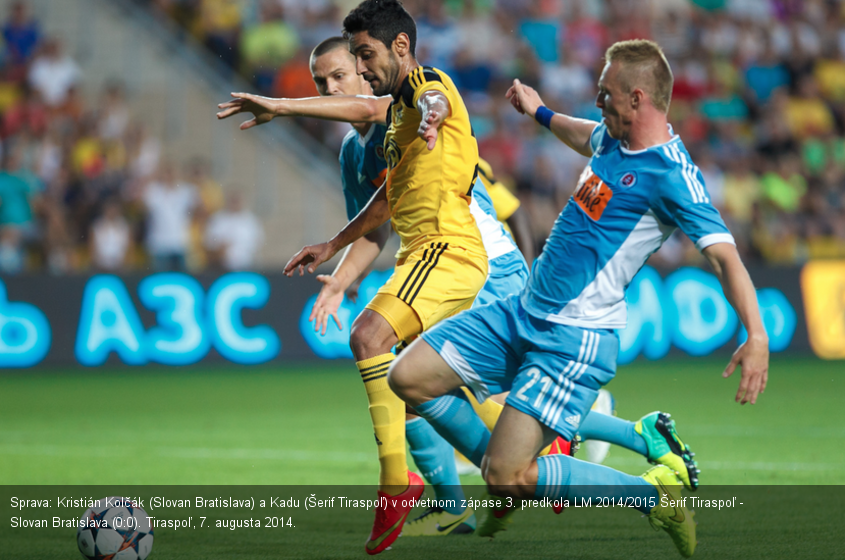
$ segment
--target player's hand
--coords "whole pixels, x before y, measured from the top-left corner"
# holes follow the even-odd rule
[[[245,130],[271,121],[277,113],[277,108],[278,100],[246,93],[230,93],[234,100],[218,104],[218,109],[222,109],[216,115],[218,119],[224,119],[236,114],[243,113],[252,113],[253,118],[242,123],[239,128]]]
[[[434,149],[438,135],[438,128],[442,125],[445,118],[441,111],[432,108],[428,113],[426,118],[422,120],[417,134],[426,142],[428,150],[430,151]]]
[[[418,129],[418,135],[426,142],[428,150],[433,150],[436,144],[439,129],[450,113],[450,106],[447,98],[439,91],[433,90],[422,93],[417,105],[422,117],[420,125]]]
[[[333,249],[330,243],[323,243],[318,245],[306,246],[289,260],[284,269],[284,274],[291,277],[298,268],[300,276],[304,276],[306,269],[308,273],[314,273],[317,267],[321,264],[329,260],[335,255],[337,251]]]
[[[523,84],[516,78],[506,93],[506,97],[520,114],[526,114],[533,118],[538,108],[545,105],[536,90],[529,86]]]
[[[328,324],[329,316],[333,319],[339,330],[343,328],[338,316],[337,312],[344,298],[344,291],[341,286],[339,281],[334,276],[326,275],[319,275],[315,278],[324,284],[313,306],[309,321],[315,321],[315,332],[320,331],[321,335],[325,335]]]
[[[764,392],[767,383],[769,358],[768,338],[750,338],[736,350],[723,373],[724,378],[731,376],[738,365],[741,369],[741,378],[739,388],[734,401],[744,404],[749,402],[754,405],[759,394]]]

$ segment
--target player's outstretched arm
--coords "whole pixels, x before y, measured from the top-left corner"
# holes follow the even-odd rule
[[[547,125],[552,132],[569,147],[580,154],[589,157],[593,154],[590,142],[590,138],[594,129],[599,123],[590,120],[571,117],[560,113],[553,113]],[[536,90],[523,84],[516,78],[506,93],[506,97],[518,112],[537,119],[537,112],[542,106],[545,110],[545,105]]]
[[[352,123],[367,122],[385,124],[387,111],[393,97],[349,96],[331,96],[294,99],[282,98],[271,98],[245,93],[232,93],[233,100],[218,104],[217,118],[221,120],[240,113],[252,113],[253,118],[240,124],[240,129],[245,130],[266,123],[276,117],[308,117]]]
[[[736,350],[722,376],[727,377],[733,374],[737,366],[741,366],[741,380],[735,400],[743,404],[750,402],[755,405],[759,393],[763,392],[767,383],[769,359],[768,338],[758,308],[756,293],[749,275],[740,258],[734,245],[726,243],[718,243],[704,248],[703,253],[710,263],[720,281],[727,298],[738,314],[748,333],[748,340]]]
[[[427,144],[428,150],[433,150],[435,146],[438,134],[439,128],[451,114],[451,109],[449,101],[441,91],[431,90],[421,94],[417,103],[417,108],[421,115],[421,122],[418,130],[418,134]]]
[[[325,243],[305,247],[288,261],[283,272],[290,277],[298,269],[301,277],[306,272],[313,273],[319,265],[331,259],[341,250],[363,236],[372,232],[387,222],[390,218],[386,192],[386,185],[383,185],[373,196],[365,208],[336,235],[332,239]]]
[[[319,331],[325,336],[329,317],[333,318],[339,330],[344,329],[338,317],[337,312],[349,287],[366,272],[378,256],[389,238],[391,228],[387,223],[379,228],[352,243],[347,249],[332,275],[318,275],[317,279],[324,284],[312,309],[309,321],[315,321],[315,331]]]

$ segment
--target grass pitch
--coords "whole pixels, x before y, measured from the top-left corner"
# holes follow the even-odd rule
[[[335,364],[265,368],[206,367],[14,372],[0,375],[0,479],[4,492],[3,514],[10,494],[23,492],[18,485],[301,485],[355,485],[371,485],[377,480],[377,462],[364,393],[353,365]],[[655,409],[672,412],[682,437],[696,452],[702,470],[700,495],[745,495],[746,507],[723,511],[699,510],[697,558],[835,558],[841,543],[834,542],[845,491],[845,469],[845,413],[841,405],[845,387],[843,363],[778,357],[772,361],[769,386],[757,405],[738,406],[733,400],[739,378],[721,379],[723,360],[640,362],[623,367],[608,388],[616,396],[618,416],[633,420]],[[568,510],[558,517],[545,509],[516,514],[512,527],[492,541],[471,536],[436,539],[399,539],[385,558],[648,558],[679,558],[667,535],[653,532],[637,512],[592,509]],[[152,558],[364,558],[362,546],[372,520],[371,514],[332,510],[319,519],[295,512],[295,529],[216,531],[157,529]],[[0,523],[0,555],[17,558],[78,558],[72,529],[9,529],[8,518]],[[640,456],[614,447],[605,464],[635,475],[649,468]],[[465,483],[481,484],[479,477],[466,477]],[[757,485],[756,490],[729,485]],[[813,489],[802,485],[834,485]]]
[[[0,484],[372,484],[377,478],[375,447],[363,389],[351,363],[257,369],[237,368],[134,369],[14,372],[0,375]],[[639,362],[622,367],[608,388],[616,398],[618,415],[632,421],[655,409],[671,412],[682,437],[696,453],[703,485],[762,484],[845,484],[845,367],[842,363],[778,357],[772,361],[768,388],[756,405],[740,406],[733,401],[739,378],[721,379],[723,360]],[[648,467],[636,454],[614,447],[604,464],[636,475]],[[91,468],[103,464],[121,465],[113,469]],[[468,483],[481,483],[480,478],[467,478]]]

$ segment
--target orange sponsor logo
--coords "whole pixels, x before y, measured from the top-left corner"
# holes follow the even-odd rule
[[[578,187],[574,195],[574,199],[583,210],[595,221],[599,220],[613,195],[612,190],[597,176],[592,171],[591,167],[587,165],[579,180]]]

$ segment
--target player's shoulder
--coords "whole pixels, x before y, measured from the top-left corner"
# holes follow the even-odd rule
[[[441,84],[444,89],[448,91],[454,87],[452,81],[447,74],[440,70],[433,67],[425,66],[419,66],[411,71],[400,88],[400,96],[405,105],[409,107],[415,107],[414,101],[417,93],[422,90],[432,88],[431,84]]]
[[[659,163],[655,162],[652,164],[656,167],[655,171],[668,175],[673,179],[677,179],[686,176],[695,176],[701,174],[698,168],[694,163],[691,156],[678,136],[674,136],[670,141],[654,148],[654,152],[659,158]]]
[[[652,158],[651,173],[659,175],[662,180],[658,182],[660,186],[659,195],[687,200],[692,203],[708,203],[709,199],[700,169],[696,166],[690,154],[679,137],[675,135],[670,141],[657,147],[653,150],[655,157]]]
[[[348,149],[360,140],[360,135],[355,129],[351,129],[344,137],[341,146],[341,153]]]
[[[339,153],[339,158],[341,162],[349,159],[354,158],[355,152],[361,142],[362,136],[354,129],[352,129],[344,136]]]
[[[621,148],[621,143],[610,135],[603,119],[601,122],[598,122],[591,132],[589,142],[594,156],[598,158],[611,153]]]

